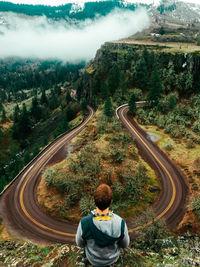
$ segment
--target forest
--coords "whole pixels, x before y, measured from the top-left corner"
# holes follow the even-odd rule
[[[50,141],[60,134],[70,129],[69,122],[74,119],[81,109],[85,115],[87,103],[96,108],[104,108],[104,118],[101,119],[102,123],[112,122],[114,127],[114,108],[127,102],[131,113],[141,125],[155,125],[174,138],[184,140],[188,148],[192,148],[200,144],[200,111],[199,107],[200,99],[200,79],[198,73],[200,58],[198,53],[185,54],[181,53],[172,54],[157,47],[148,47],[137,45],[122,45],[107,43],[97,51],[96,58],[85,67],[84,62],[78,65],[68,64],[62,64],[56,61],[34,62],[30,60],[11,62],[9,60],[1,61],[1,135],[0,139],[1,147],[1,189],[14,178],[17,173]],[[125,153],[121,150],[112,148],[108,158],[115,164],[123,161]],[[52,177],[52,173],[47,174],[47,184],[56,185],[60,188],[61,183]],[[146,105],[142,107],[136,107],[136,100],[147,100]],[[75,172],[80,169],[76,162],[70,162],[70,168]],[[72,99],[70,93],[73,88],[76,92],[76,101]],[[64,181],[67,193],[71,181]],[[169,143],[165,150],[169,151],[173,149],[173,145]],[[83,172],[84,176],[82,181],[87,184],[88,176]],[[96,171],[100,166],[88,165],[88,170],[94,167]],[[72,198],[69,203],[73,203],[73,198],[76,194],[72,192]],[[12,112],[7,108],[12,104]],[[127,187],[121,194],[126,194]],[[128,182],[130,177],[124,179]],[[83,153],[83,161],[86,154]]]
[[[118,8],[124,8],[128,9],[133,10],[139,5],[135,4],[130,4],[126,6],[121,2],[116,0],[114,1],[109,1],[91,2],[85,3],[84,9],[79,12],[71,12],[72,7],[72,3],[66,4],[67,5],[55,6],[32,5],[18,4],[13,4],[9,2],[0,2],[0,12],[9,12],[22,13],[31,16],[40,16],[44,15],[48,18],[57,19],[55,20],[62,19],[66,19],[67,17],[73,19],[82,20],[89,19],[93,19],[95,18],[97,14],[104,16],[111,12],[113,9]],[[143,6],[148,6],[146,5],[140,4]]]
[[[40,149],[48,144],[48,142],[65,131],[70,129],[69,122],[75,118],[80,109],[80,105],[73,100],[70,95],[71,89],[70,85],[77,80],[80,74],[80,70],[86,66],[84,62],[77,64],[72,64],[55,61],[47,61],[15,59],[8,58],[0,61],[0,144],[1,148],[0,155],[0,190],[2,190],[7,183],[11,181],[28,162],[39,153]]]
[[[112,208],[124,216],[128,214],[127,207],[136,207],[138,203],[152,203],[152,195],[149,196],[148,183],[150,179],[143,164],[137,156],[136,152],[131,146],[132,141],[122,130],[115,117],[115,108],[125,103],[129,103],[129,112],[140,125],[147,126],[155,125],[157,129],[171,137],[175,141],[166,143],[164,147],[165,152],[169,153],[173,151],[177,143],[183,140],[185,149],[192,149],[200,145],[200,95],[198,70],[200,62],[199,54],[195,53],[187,55],[180,53],[173,54],[164,52],[161,48],[149,47],[137,45],[122,45],[107,43],[98,51],[94,60],[86,67],[85,72],[78,80],[76,86],[78,94],[81,99],[86,99],[89,104],[97,109],[96,124],[84,135],[82,143],[78,144],[81,148],[78,152],[63,165],[46,169],[44,175],[48,188],[56,188],[62,194],[64,203],[60,204],[55,203],[59,208],[55,215],[63,218],[75,206],[79,206],[81,214],[86,214],[91,208],[92,203],[91,196],[97,181],[104,181],[112,186],[115,198],[115,204]],[[194,191],[198,191],[198,179],[200,171],[196,170],[193,175],[189,174]],[[136,107],[136,101],[147,101],[144,106]],[[200,160],[198,156],[194,160],[195,164]],[[101,151],[106,144],[107,150]],[[127,163],[131,158],[131,166]],[[131,172],[126,171],[127,165]],[[48,204],[44,207],[48,210]],[[189,167],[184,165],[185,170]],[[130,194],[132,200],[128,199]],[[95,157],[95,161],[90,160]],[[81,194],[77,194],[81,189]],[[195,202],[198,208],[199,204]]]

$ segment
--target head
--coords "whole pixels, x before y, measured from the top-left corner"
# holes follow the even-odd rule
[[[105,184],[100,184],[102,185],[99,185],[94,193],[94,200],[97,207],[102,211],[108,208],[110,205],[112,201],[112,192],[111,187]]]

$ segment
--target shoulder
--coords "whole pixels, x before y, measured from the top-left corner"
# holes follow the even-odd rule
[[[125,226],[126,225],[125,220],[118,215],[114,213],[113,212],[114,218],[114,223],[118,225],[119,225],[120,229],[121,227],[121,231],[123,234]]]
[[[114,213],[113,212],[114,221],[117,223],[121,224],[122,222],[123,220],[124,222],[124,219],[118,215]]]
[[[81,219],[80,224],[81,222],[82,229],[87,228],[89,226],[92,216],[93,215],[88,215],[90,216],[87,216]]]

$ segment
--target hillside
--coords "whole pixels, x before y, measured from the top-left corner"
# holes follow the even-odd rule
[[[200,262],[199,252],[200,240],[199,232],[200,226],[200,103],[200,81],[199,10],[197,6],[171,1],[164,1],[158,6],[146,6],[151,17],[151,27],[125,39],[104,43],[96,54],[95,58],[88,63],[73,64],[56,60],[49,60],[10,58],[0,60],[0,112],[1,116],[0,127],[0,191],[13,179],[20,170],[49,143],[62,133],[72,128],[82,121],[87,113],[87,104],[91,105],[97,112],[86,128],[72,142],[68,143],[61,162],[52,163],[44,169],[41,178],[36,181],[36,195],[32,194],[41,210],[46,216],[51,216],[60,222],[72,224],[76,223],[94,207],[92,195],[98,184],[103,182],[110,185],[114,193],[112,209],[127,220],[131,220],[139,224],[151,220],[152,225],[133,233],[130,248],[123,250],[118,262],[114,267],[151,266],[198,266]],[[164,154],[178,166],[186,177],[189,189],[185,205],[186,211],[184,216],[174,228],[169,230],[162,220],[154,220],[153,208],[160,195],[161,186],[159,176],[148,164],[131,136],[117,119],[113,110],[124,103],[128,103],[130,111],[129,115],[147,132],[147,137],[157,144]],[[84,258],[84,251],[73,245],[45,244],[34,245],[12,237],[17,236],[10,220],[9,227],[0,219],[0,265],[5,266],[88,266]],[[70,4],[58,7],[52,7],[21,5],[0,2],[1,22],[5,27],[7,12],[15,12],[23,16],[47,16],[49,24],[61,19],[67,24],[76,24],[78,20],[95,19],[97,14],[104,16],[116,7],[135,9],[134,5],[123,5],[118,1],[106,1],[108,2],[88,3],[80,10]],[[146,101],[142,105],[136,106],[136,101]]]
[[[161,43],[158,44],[142,42],[132,41],[125,43],[121,42],[107,43],[99,49],[94,60],[86,70],[85,76],[82,77],[80,83],[89,86],[81,93],[90,99],[91,103],[96,104],[98,103],[94,96],[98,95],[100,99],[104,99],[111,94],[113,101],[119,104],[130,102],[130,95],[134,95],[136,100],[142,100],[146,99],[150,101],[150,105],[143,108],[137,108],[135,112],[135,116],[138,122],[143,125],[147,131],[151,130],[164,138],[158,142],[164,150],[178,165],[185,173],[190,184],[190,203],[193,203],[188,210],[187,218],[185,222],[181,227],[187,230],[187,219],[190,221],[188,229],[194,225],[194,231],[198,233],[199,224],[196,216],[199,212],[198,204],[199,172],[198,166],[200,142],[199,131],[199,77],[198,73],[200,61],[198,46],[195,46],[195,50],[188,50],[187,55],[184,48],[172,45],[171,47]],[[156,99],[156,105],[151,104],[151,99]],[[159,81],[158,83],[154,80],[154,74]],[[156,85],[159,91],[152,90]],[[192,208],[193,204],[197,208]],[[157,71],[156,75],[153,69]]]

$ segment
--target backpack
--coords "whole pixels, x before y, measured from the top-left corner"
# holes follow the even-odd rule
[[[99,246],[100,247],[105,247],[111,245],[113,245],[117,240],[118,242],[123,239],[124,235],[125,222],[122,218],[121,225],[121,233],[120,237],[116,238],[108,235],[108,234],[101,232],[95,225],[93,221],[93,219],[94,215],[91,213],[92,214],[86,217],[81,220],[82,233],[82,237],[85,241],[90,239],[94,239],[95,240],[95,244]]]

